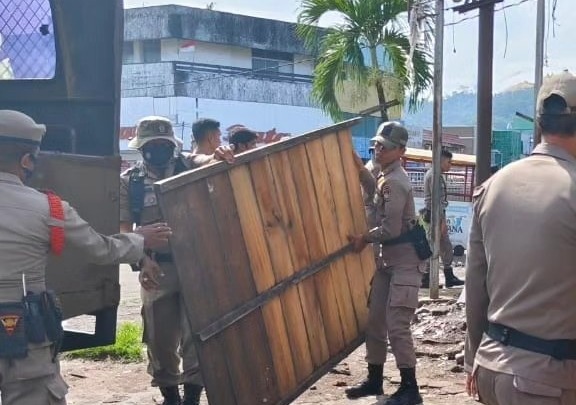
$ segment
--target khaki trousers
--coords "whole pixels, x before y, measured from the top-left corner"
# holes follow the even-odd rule
[[[416,264],[408,266],[388,266],[377,270],[373,278],[369,300],[369,315],[366,336],[366,342],[367,354],[366,359],[369,364],[382,364],[386,362],[388,339],[394,354],[398,368],[412,368],[416,366],[416,356],[410,326],[416,309],[418,305],[418,292],[421,281],[421,275]]]
[[[61,376],[58,358],[52,362],[52,352],[50,343],[44,344],[29,344],[29,355],[23,359],[15,359],[11,361],[0,359],[0,392],[2,405],[66,405],[65,397],[68,391],[68,387]]]
[[[487,405],[576,405],[576,387],[572,390],[563,390],[559,388],[546,385],[517,376],[495,372],[479,366],[476,376],[480,398],[480,402]]]
[[[175,386],[181,384],[193,384],[202,385],[199,365],[192,335],[186,316],[177,271],[173,264],[161,263],[164,274],[157,289],[147,291],[142,288],[141,293],[143,305],[142,312],[144,327],[144,341],[147,345],[147,351],[149,363],[148,372],[152,377],[152,385],[162,387]],[[180,372],[180,362],[182,358],[183,372]]]
[[[445,222],[441,232],[440,243],[440,250],[439,254],[444,268],[451,266],[453,262],[454,256],[454,249],[452,244],[449,238],[449,231],[448,233],[446,222]],[[426,224],[426,231],[427,237],[431,247],[432,247],[432,240],[431,235],[432,229],[430,224]],[[430,267],[430,260],[426,260],[426,273],[429,273]]]

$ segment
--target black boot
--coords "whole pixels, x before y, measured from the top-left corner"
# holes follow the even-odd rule
[[[421,288],[429,289],[429,284],[430,280],[429,277],[429,273],[424,273],[422,279],[421,284]]]
[[[383,395],[383,365],[368,364],[368,378],[358,385],[348,389],[345,391],[348,398],[353,399],[374,395]]]
[[[181,400],[178,386],[172,386],[168,387],[160,387],[160,391],[164,399],[162,405],[181,405]]]
[[[419,390],[415,374],[415,368],[411,368],[409,369],[400,369],[401,377],[401,383],[399,389],[393,394],[389,398],[385,403],[385,405],[421,405],[423,401],[419,393]]]
[[[461,280],[454,275],[452,267],[448,267],[444,268],[444,272],[446,284],[446,288],[448,288],[456,286],[463,286],[465,282]]]
[[[200,399],[203,388],[202,386],[194,384],[184,384],[184,399],[181,405],[200,405]]]

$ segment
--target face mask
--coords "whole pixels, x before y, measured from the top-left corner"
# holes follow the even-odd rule
[[[145,161],[152,166],[157,167],[165,167],[168,163],[174,156],[174,146],[170,144],[158,144],[154,145],[151,145],[142,149],[142,154]]]

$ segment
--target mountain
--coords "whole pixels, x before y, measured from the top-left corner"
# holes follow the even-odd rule
[[[522,82],[500,93],[494,95],[493,100],[493,129],[506,129],[509,123],[514,122],[516,111],[532,117],[534,113],[534,99],[533,84]],[[450,96],[444,98],[443,105],[443,126],[476,126],[477,104],[477,94],[468,90],[462,90],[451,94]],[[433,106],[433,102],[425,102],[417,113],[406,115],[404,120],[407,125],[425,128],[432,128]]]

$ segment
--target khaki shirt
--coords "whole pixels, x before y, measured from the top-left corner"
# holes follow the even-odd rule
[[[506,166],[476,190],[467,261],[466,292],[468,336],[466,342],[465,363],[468,371],[472,370],[474,363],[491,370],[511,374],[554,387],[573,390],[576,386],[576,360],[559,361],[547,356],[503,345],[483,335],[488,320],[542,339],[576,339],[576,160],[561,148],[543,143],[537,146],[531,156]]]
[[[383,169],[378,177],[376,191],[372,204],[376,218],[376,225],[369,233],[369,241],[373,243],[383,242],[395,238],[408,231],[411,225],[416,218],[412,187],[406,172],[398,161]],[[420,263],[413,246],[409,243],[398,244],[398,245],[382,247],[381,254],[383,265],[408,264],[416,264]]]
[[[367,220],[369,228],[377,227],[376,211],[373,203],[376,187],[376,178],[380,172],[380,167],[371,160],[366,163],[364,167],[360,172],[360,181],[362,186],[363,198]]]
[[[424,177],[424,200],[426,209],[431,210],[432,208],[433,184],[433,170],[429,169],[426,173]],[[441,173],[440,180],[440,197],[441,205],[445,210],[448,205],[448,201],[446,180]]]
[[[27,290],[34,292],[45,291],[45,274],[50,248],[50,225],[63,226],[65,235],[65,249],[76,249],[81,251],[87,262],[102,265],[121,263],[135,263],[143,257],[144,241],[141,236],[134,234],[121,234],[110,236],[105,236],[98,233],[88,224],[79,215],[68,203],[63,201],[64,221],[51,219],[47,195],[24,185],[16,175],[0,172],[0,258],[0,302],[19,301],[22,297],[22,274],[26,274]]]
[[[144,205],[141,218],[141,225],[145,225],[163,221],[154,188],[154,183],[160,180],[173,176],[176,165],[174,159],[169,165],[165,171],[164,176],[157,176],[154,172],[150,171],[147,165],[143,162],[138,162],[132,167],[121,174],[120,185],[120,221],[130,223],[134,222],[130,208],[129,183],[130,175],[134,170],[138,169],[144,177],[145,196],[144,197]],[[199,167],[214,161],[212,157],[207,155],[191,154],[182,154],[184,164],[188,170]],[[161,251],[158,253],[169,253],[170,249],[166,247],[165,251]]]

